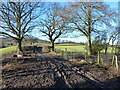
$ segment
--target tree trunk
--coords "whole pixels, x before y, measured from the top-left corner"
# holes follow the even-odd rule
[[[91,9],[89,7],[88,10],[88,34],[87,32],[88,36],[87,35],[88,39],[88,55],[91,55],[92,54],[92,50],[91,37],[91,25],[92,27],[91,22],[91,15],[92,17],[91,13]]]
[[[19,51],[22,51],[22,40],[21,39],[17,40],[18,42],[18,47]]]
[[[92,53],[92,47],[91,40],[91,36],[89,34],[88,39],[88,55],[91,55]]]
[[[52,42],[52,51],[54,51],[54,42]]]
[[[109,44],[107,43],[105,46],[105,54],[107,54]]]
[[[107,54],[108,47],[106,47],[105,50],[105,54]]]

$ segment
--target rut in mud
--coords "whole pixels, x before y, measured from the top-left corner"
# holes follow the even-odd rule
[[[112,73],[108,70],[103,69],[99,67],[88,64],[79,66],[69,61],[62,60],[61,58],[57,58],[59,57],[52,54],[44,53],[46,54],[40,54],[42,55],[38,58],[30,59],[23,59],[16,61],[12,61],[8,64],[4,65],[2,71],[3,80],[2,84],[2,88],[104,88],[111,87],[112,84],[106,81],[108,79],[118,77],[117,74],[114,74]],[[117,78],[116,82],[114,84],[116,83],[118,85],[114,85],[114,87],[119,86],[120,84],[118,83],[120,78]],[[7,60],[6,58],[5,60]],[[4,60],[3,62],[5,62]],[[9,59],[8,60],[9,62]]]

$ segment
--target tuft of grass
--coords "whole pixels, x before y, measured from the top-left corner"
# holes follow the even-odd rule
[[[12,47],[8,47],[0,49],[0,55],[4,55],[15,51],[19,51],[18,50],[17,46],[10,46]]]

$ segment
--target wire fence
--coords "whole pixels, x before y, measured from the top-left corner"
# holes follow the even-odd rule
[[[66,51],[68,50],[63,51],[59,49],[55,49],[55,52],[60,53],[62,58],[63,58],[67,60],[72,60],[77,59],[80,54],[80,52],[72,52]],[[85,60],[85,57],[81,57],[84,58]]]
[[[66,50],[68,49],[65,49],[65,51],[59,49],[55,49],[55,52],[60,53],[62,58],[68,60],[84,60],[90,63],[98,63],[99,60],[99,64],[104,64],[102,63],[106,64],[105,63],[109,65],[115,66],[119,67],[118,66],[120,67],[120,58],[117,54],[116,59],[114,59],[114,65],[112,64],[113,60],[113,55],[111,54],[107,55],[103,54],[100,54],[99,58],[98,55],[89,56],[89,55],[78,52],[70,52]]]

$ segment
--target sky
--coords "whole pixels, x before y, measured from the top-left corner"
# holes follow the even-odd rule
[[[80,43],[80,42],[84,42],[84,44],[87,40],[88,39],[84,36],[79,36],[81,37],[73,37],[75,38],[71,37],[73,38],[67,37],[62,37],[57,39],[56,42],[59,40],[61,41],[64,40],[75,42]],[[38,29],[36,27],[33,32],[32,31],[31,35],[39,38],[43,40],[50,40],[44,36],[41,36],[44,34],[38,33]],[[106,2],[106,4],[110,5],[111,8],[118,9],[118,1],[120,0],[103,0],[108,2]],[[63,2],[61,3],[65,2],[63,3],[70,1],[68,2],[72,1],[76,1],[74,0],[41,0],[44,2]],[[42,1],[40,0],[31,0],[32,2],[35,1]],[[71,32],[71,36],[73,34],[76,34],[76,32],[73,32],[72,34]],[[80,34],[80,32],[77,32],[78,33]],[[3,0],[1,1],[6,1],[4,0]],[[18,1],[16,0],[15,0],[13,1]],[[26,1],[28,0],[25,0]],[[98,1],[99,0],[97,0],[97,1]],[[114,2],[113,3],[113,1],[114,1]],[[70,36],[70,35],[69,34],[69,36]],[[23,0],[23,1],[24,1],[24,0]]]
[[[58,42],[58,40],[63,41],[61,40],[67,41],[65,40],[79,43],[81,42],[85,42],[84,43],[88,40],[87,39],[85,36],[81,36],[79,37],[73,37],[75,38],[71,37],[73,38],[67,37],[62,37],[57,39],[56,42]],[[36,31],[35,29],[31,34],[34,36],[40,38],[38,39],[48,40],[50,40],[44,36],[41,35],[44,35],[37,32],[38,31],[36,27]],[[106,2],[106,4],[110,5],[111,8],[118,9],[118,2]],[[77,32],[74,32],[71,34],[75,34]],[[78,31],[77,34],[78,33],[79,33]],[[47,1],[48,1],[49,0],[47,0]],[[59,1],[60,0],[58,0],[58,1]]]

